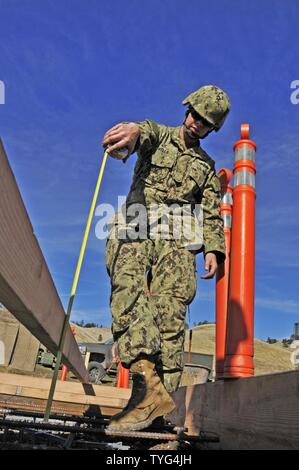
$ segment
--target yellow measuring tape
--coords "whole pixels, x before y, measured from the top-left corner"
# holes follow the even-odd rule
[[[68,327],[73,303],[77,287],[88,238],[97,199],[108,155],[107,151],[105,151],[102,162],[93,198],[90,209],[84,234],[81,246],[80,252],[74,277],[67,310],[59,343],[57,358],[48,397],[44,418],[45,423],[49,420],[55,390],[62,358],[63,347],[64,345],[67,328]]]

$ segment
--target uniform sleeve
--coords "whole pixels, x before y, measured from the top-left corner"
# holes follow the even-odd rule
[[[223,220],[220,213],[220,201],[221,203],[220,184],[219,179],[213,170],[209,175],[204,189],[202,198],[203,216],[203,227],[204,249],[204,253],[213,252],[216,254],[218,263],[225,261],[225,242],[223,224]]]
[[[146,153],[152,150],[159,145],[160,139],[160,126],[155,122],[151,120],[147,120],[140,122],[136,122],[140,129],[141,133],[136,146],[135,149],[139,153]]]

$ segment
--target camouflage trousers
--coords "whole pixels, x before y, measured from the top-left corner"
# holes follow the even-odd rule
[[[174,240],[154,240],[124,241],[108,239],[106,250],[106,262],[107,270],[111,280],[111,292],[110,305],[112,316],[112,333],[117,344],[119,356],[123,365],[127,367],[140,356],[153,356],[156,363],[156,368],[166,388],[170,393],[178,388],[183,368],[183,359],[185,332],[186,305],[190,304],[194,298],[196,291],[195,255],[183,248],[179,248]],[[150,295],[148,289],[150,276]]]

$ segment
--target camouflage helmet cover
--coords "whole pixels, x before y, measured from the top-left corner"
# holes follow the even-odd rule
[[[198,114],[215,126],[215,130],[217,131],[221,128],[230,109],[230,101],[228,96],[223,90],[218,87],[214,85],[205,85],[189,95],[181,102],[185,105],[188,104],[193,107]]]

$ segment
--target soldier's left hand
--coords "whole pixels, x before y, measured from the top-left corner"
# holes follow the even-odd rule
[[[201,279],[209,279],[213,278],[216,272],[218,267],[216,255],[215,254],[210,252],[211,253],[207,253],[205,257],[205,270],[208,271],[207,274],[201,276]]]

